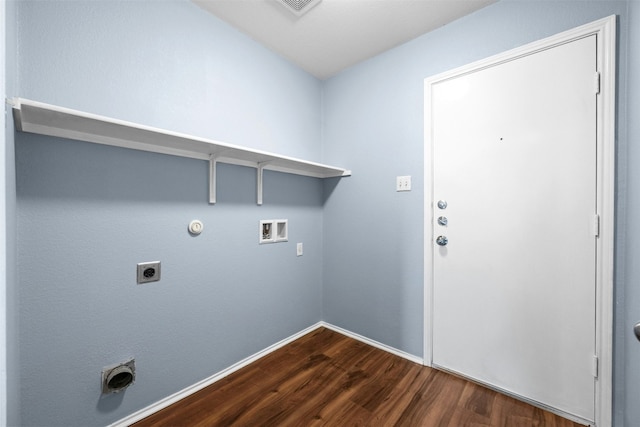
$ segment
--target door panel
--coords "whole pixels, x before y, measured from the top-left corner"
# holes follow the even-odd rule
[[[434,252],[433,323],[433,364],[587,420],[594,420],[594,391],[596,248],[594,225],[596,209],[596,96],[594,85],[596,66],[596,36],[592,36],[434,84],[432,91],[433,181],[434,219],[443,216],[449,221],[445,227],[434,220],[434,239],[442,234],[448,238],[447,246],[437,246]],[[447,200],[447,209],[438,209],[436,200]]]

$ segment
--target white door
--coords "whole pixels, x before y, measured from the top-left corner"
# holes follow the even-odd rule
[[[433,365],[462,375],[585,420],[594,420],[594,384],[596,277],[596,92],[594,83],[596,72],[596,36],[594,35],[434,84],[432,91],[433,185],[433,235],[449,239],[444,247],[434,243],[433,276]],[[446,201],[446,208],[437,207],[438,200]]]

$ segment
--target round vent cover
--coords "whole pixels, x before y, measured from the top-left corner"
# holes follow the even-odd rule
[[[117,393],[129,387],[135,380],[135,359],[128,360],[130,361],[103,368],[102,375],[102,394]]]

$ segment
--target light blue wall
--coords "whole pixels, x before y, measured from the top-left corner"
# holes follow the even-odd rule
[[[19,349],[19,323],[18,292],[16,258],[17,245],[16,240],[16,199],[15,162],[13,120],[9,106],[5,104],[4,109],[5,113],[6,127],[3,131],[4,144],[2,150],[3,159],[1,169],[4,176],[4,186],[3,191],[5,215],[5,266],[5,295],[7,304],[5,313],[6,329],[6,364],[7,368],[6,397],[6,419],[7,425],[20,425],[20,406]],[[5,24],[4,28],[6,61],[5,66],[5,89],[4,96],[15,92],[17,83],[17,10],[15,1],[6,1],[0,7],[5,7]],[[0,352],[4,350],[0,345]]]
[[[220,164],[217,205],[208,205],[207,162],[47,137],[16,133],[18,271],[20,324],[19,361],[12,366],[20,374],[20,424],[26,426],[93,426],[109,424],[205,378],[321,320],[322,252],[322,182],[316,179],[265,171],[264,206],[256,206],[255,169]],[[316,161],[320,158],[321,83],[187,1],[140,2],[100,1],[67,2],[20,1],[18,8],[18,88],[13,95]],[[137,383],[120,394],[100,397],[101,368],[134,356],[137,364]],[[289,242],[258,246],[259,219],[289,219]],[[135,285],[136,262],[162,260],[162,280],[157,284]],[[198,237],[189,236],[186,225],[196,217],[204,222],[204,233]],[[304,242],[304,257],[296,257],[295,242]]]
[[[135,122],[312,160],[320,160],[319,134],[320,82],[186,0],[157,1],[99,0],[81,2],[21,0],[19,9],[20,35],[20,96]]]
[[[640,397],[640,347],[630,335],[632,320],[640,321],[640,294],[637,290],[640,278],[636,260],[640,255],[639,189],[640,177],[632,171],[627,184],[627,171],[639,170],[640,153],[634,145],[639,136],[637,121],[626,138],[627,117],[638,117],[638,109],[640,73],[637,62],[640,43],[638,32],[638,3],[622,1],[504,1],[497,3],[354,67],[325,82],[323,94],[324,121],[323,162],[348,165],[354,176],[336,186],[331,182],[325,183],[323,320],[415,355],[423,355],[423,318],[424,148],[424,82],[425,78],[613,14],[619,15],[618,133],[617,256],[615,355],[615,405],[617,425],[637,425],[640,419],[640,408],[636,403]],[[399,175],[412,175],[413,189],[409,194],[395,192],[395,177]],[[634,58],[631,71],[626,71],[629,51]],[[637,25],[629,40],[630,19]]]
[[[640,418],[640,347],[631,334],[631,326],[640,319],[640,272],[635,261],[640,255],[640,171],[640,124],[635,119],[640,113],[640,4],[635,1],[502,1],[357,66],[322,84],[186,1],[139,2],[135,1],[42,2],[29,0],[18,3],[18,42],[7,27],[7,44],[19,45],[16,95],[132,121],[352,168],[354,177],[326,182],[274,173],[265,174],[265,206],[255,207],[255,172],[249,168],[220,166],[218,205],[207,205],[206,162],[16,133],[18,180],[18,284],[9,288],[8,339],[20,344],[8,350],[10,376],[9,417],[15,425],[103,425],[121,418],[191,384],[321,319],[418,356],[423,354],[423,78],[615,13],[619,18],[617,251],[616,255],[615,404],[616,426],[634,426]],[[137,383],[121,395],[100,398],[99,377],[101,367],[135,355],[139,374]],[[264,246],[256,245],[258,219],[289,218],[290,243]],[[164,263],[161,283],[141,286],[134,285],[135,262],[159,259]],[[205,221],[205,233],[195,239],[186,233],[186,224],[195,217]],[[413,192],[395,193],[396,175],[413,175]],[[296,241],[305,242],[305,256],[295,258]]]

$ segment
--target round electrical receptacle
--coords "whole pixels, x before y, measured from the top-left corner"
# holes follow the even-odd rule
[[[202,222],[198,220],[194,220],[189,223],[188,229],[189,231],[192,235],[198,235],[202,233],[204,226]]]

